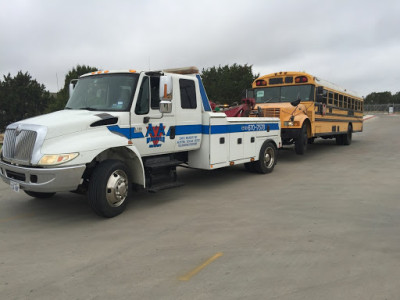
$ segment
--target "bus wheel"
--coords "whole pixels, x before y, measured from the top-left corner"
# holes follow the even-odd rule
[[[349,124],[347,134],[343,135],[343,145],[350,145],[352,141],[352,128],[351,124]]]
[[[336,144],[339,145],[343,145],[343,135],[336,135]]]
[[[89,182],[88,193],[88,202],[94,212],[100,216],[110,218],[118,215],[124,211],[126,207],[130,189],[129,171],[125,165],[121,161],[115,160],[109,160],[101,163],[95,168]]]
[[[265,142],[261,148],[259,158],[259,160],[255,162],[254,163],[253,167],[254,171],[263,174],[270,173],[272,172],[277,161],[277,150],[274,144],[270,142]]]
[[[307,128],[306,123],[304,123],[301,129],[299,137],[295,140],[295,150],[296,154],[302,155],[305,151],[307,148],[308,141],[307,132]]]

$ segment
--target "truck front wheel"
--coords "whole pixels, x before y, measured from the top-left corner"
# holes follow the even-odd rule
[[[101,163],[95,168],[89,182],[88,193],[88,200],[89,204],[95,213],[99,215],[99,216],[111,218],[120,214],[125,210],[130,190],[129,170],[121,161],[115,160],[109,160]]]

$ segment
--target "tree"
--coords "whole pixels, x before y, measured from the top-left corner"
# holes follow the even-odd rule
[[[241,98],[243,98],[245,90],[251,87],[252,83],[260,74],[254,75],[252,71],[252,65],[239,65],[235,63],[231,66],[227,65],[222,67],[220,65],[218,68],[214,67],[202,70],[202,79],[210,101],[222,103],[232,104],[235,102],[240,103]]]
[[[92,72],[98,70],[98,69],[99,68],[82,65],[78,65],[75,67],[66,74],[64,86],[57,94],[57,97],[50,104],[46,110],[46,112],[51,112],[64,109],[69,97],[69,85],[71,81],[71,80],[76,79],[80,76],[84,74]]]
[[[13,122],[42,114],[50,101],[51,97],[49,92],[45,90],[45,86],[43,84],[39,84],[36,80],[31,77],[28,72],[24,73],[20,70],[15,77],[11,77],[11,75],[3,76],[5,81],[0,81],[0,130],[2,133],[7,125]]]
[[[366,96],[365,100],[365,104],[383,104],[392,103],[394,102],[394,98],[391,93],[392,92],[385,91],[387,92],[374,92]]]

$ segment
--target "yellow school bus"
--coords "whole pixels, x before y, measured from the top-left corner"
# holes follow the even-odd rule
[[[350,145],[353,132],[361,132],[363,128],[363,99],[355,93],[324,80],[304,72],[280,72],[261,76],[252,83],[252,94],[256,101],[255,109],[253,115],[269,117],[279,117],[281,121],[281,132],[283,144],[293,144],[297,154],[304,154],[308,143],[313,143],[315,138],[335,138],[338,145]]]

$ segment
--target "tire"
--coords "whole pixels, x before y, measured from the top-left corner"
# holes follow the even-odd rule
[[[295,140],[295,150],[296,154],[301,155],[303,155],[305,152],[307,148],[308,140],[307,131],[307,127],[306,123],[304,123],[301,129],[299,137]]]
[[[115,160],[108,160],[99,164],[94,170],[90,179],[88,189],[88,193],[87,195],[89,204],[94,212],[100,216],[109,218],[114,217],[122,213],[126,208],[127,202],[130,192],[130,187],[129,170],[121,161]]]
[[[266,141],[261,148],[258,161],[255,161],[253,167],[255,172],[263,174],[270,173],[272,172],[277,162],[277,149],[273,143],[271,142]]]
[[[349,123],[348,128],[347,134],[343,135],[343,145],[350,145],[352,141],[352,125],[350,124]]]
[[[336,144],[339,145],[343,145],[344,143],[344,135],[336,135]]]
[[[44,192],[40,192],[26,191],[24,190],[25,193],[30,196],[36,198],[40,198],[42,199],[49,198],[55,195],[55,192],[48,193]]]

